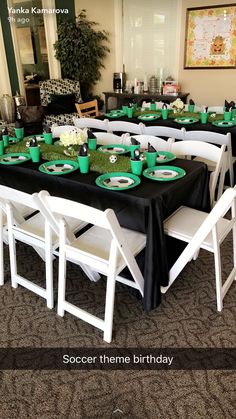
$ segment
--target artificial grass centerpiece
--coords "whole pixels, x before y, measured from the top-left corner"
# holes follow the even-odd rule
[[[119,155],[116,155],[117,159],[116,163],[111,163],[109,159],[111,153],[89,150],[90,158],[90,170],[100,173],[123,172],[131,172],[130,163],[130,156],[127,157]],[[71,155],[65,154],[65,151],[68,151],[68,147],[64,147],[59,145],[51,145],[41,142],[40,147],[41,155],[42,159],[49,161],[58,160],[68,160],[77,161],[77,153],[80,146],[78,145],[72,147],[75,152],[75,155]],[[28,147],[25,145],[28,140],[25,140],[9,146],[5,149],[5,153],[11,153],[16,152],[29,153]]]
[[[168,119],[173,119],[181,117],[190,118],[196,118],[200,120],[201,118],[200,112],[191,112],[185,111],[178,113],[174,113],[171,109],[168,114]],[[154,114],[161,115],[161,111],[159,110],[153,110],[155,111],[150,110],[146,110],[142,111],[139,109],[140,110],[136,110],[134,114],[134,118],[136,118],[141,115],[150,114]],[[210,112],[208,116],[208,122],[213,122],[218,120],[222,120],[224,119],[224,115],[222,114],[218,114],[211,112]]]

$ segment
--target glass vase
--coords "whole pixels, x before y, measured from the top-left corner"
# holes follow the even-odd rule
[[[15,103],[13,99],[10,95],[6,94],[2,94],[4,95],[0,98],[0,108],[1,116],[2,120],[8,122],[6,123],[11,123],[15,121]]]

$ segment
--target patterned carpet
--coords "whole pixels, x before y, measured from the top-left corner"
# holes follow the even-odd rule
[[[0,372],[0,417],[6,419],[14,418],[61,419],[108,419],[112,418],[139,419],[172,419],[235,418],[235,370],[171,371],[147,370],[78,371],[40,370],[13,370]],[[143,311],[141,302],[123,285],[117,283],[112,347],[127,348],[235,348],[236,338],[236,284],[233,284],[225,299],[223,312],[219,314],[216,310],[213,261],[213,256],[206,252],[201,252],[199,258],[188,265],[168,292],[163,297],[162,305],[148,314]],[[11,289],[8,256],[8,249],[5,247],[5,284],[1,289],[0,297],[1,317],[0,327],[1,347],[31,347],[110,348],[102,339],[102,332],[67,313],[63,318],[57,316],[56,309],[51,310],[47,308],[44,300],[19,286],[16,290]],[[105,283],[104,279],[95,284],[88,281],[78,267],[68,264],[68,293],[72,302],[78,302],[93,313],[99,315],[103,313]],[[39,283],[44,276],[44,265],[36,253],[31,249],[19,243],[18,252],[23,274]],[[226,273],[232,263],[231,252],[231,239],[223,245],[224,272]],[[57,260],[55,261],[55,296],[56,288]]]

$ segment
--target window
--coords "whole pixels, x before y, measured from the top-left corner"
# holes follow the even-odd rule
[[[176,51],[178,42],[177,38],[178,20],[179,0],[123,0],[123,61],[128,80],[133,80],[136,78],[140,80],[144,80],[145,74],[148,78],[153,75],[164,80],[167,75],[177,76],[177,56]]]

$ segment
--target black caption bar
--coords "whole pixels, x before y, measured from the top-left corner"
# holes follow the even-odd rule
[[[0,348],[0,369],[3,370],[106,370],[209,370],[236,370],[236,348],[228,348],[222,349],[210,348],[172,348],[99,348],[95,349],[91,348]]]

